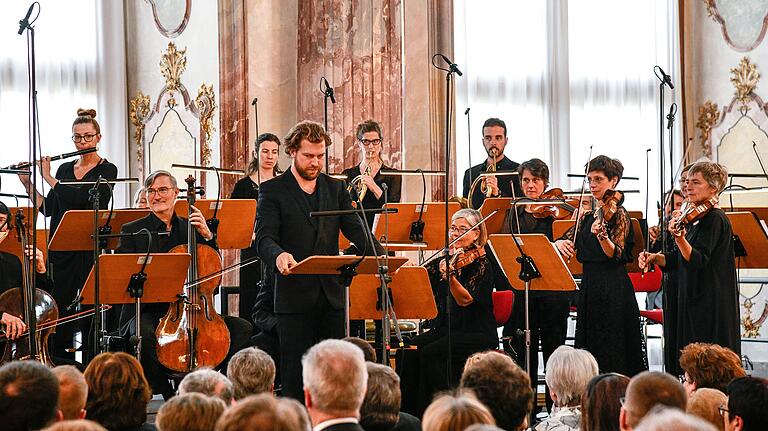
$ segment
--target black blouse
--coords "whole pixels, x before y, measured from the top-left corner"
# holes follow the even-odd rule
[[[623,265],[632,261],[633,257],[631,253],[634,242],[629,215],[623,206],[619,206],[613,217],[605,225],[609,238],[615,247],[613,256],[606,256],[596,236],[590,232],[595,219],[595,211],[585,211],[579,226],[579,230],[574,241],[575,224],[563,235],[562,239],[569,239],[575,242],[578,261],[582,263],[614,263]]]
[[[400,202],[401,196],[401,176],[385,176],[381,175],[381,170],[387,170],[392,169],[383,164],[379,170],[373,178],[374,182],[380,187],[384,184],[387,184],[387,202],[392,203],[396,203]],[[374,209],[381,208],[384,204],[384,193],[380,198],[376,198],[375,194],[369,190],[365,195],[362,203],[364,209]],[[356,166],[346,169],[342,173],[347,176],[347,184],[362,173],[358,164]],[[369,228],[372,228],[375,216],[375,214],[366,214],[366,218],[368,223]],[[356,194],[353,198],[355,200]]]

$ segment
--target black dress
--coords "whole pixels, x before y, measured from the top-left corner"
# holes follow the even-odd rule
[[[396,203],[400,202],[401,196],[401,176],[385,176],[381,175],[381,170],[388,170],[393,169],[383,165],[373,178],[374,182],[381,188],[383,184],[387,184],[387,203]],[[383,193],[380,198],[376,198],[375,194],[369,190],[364,197],[362,204],[364,209],[374,209],[383,208],[385,195]],[[359,165],[346,169],[342,172],[347,178],[347,184],[357,176],[361,175],[361,171]],[[375,214],[365,214],[369,228],[372,228],[375,216]],[[354,194],[353,199],[358,198]]]
[[[259,293],[260,285],[262,278],[262,267],[261,262],[256,262],[249,265],[245,266],[239,268],[240,289],[239,294],[239,316],[254,324],[252,317],[254,304]],[[248,175],[238,181],[235,185],[231,194],[231,199],[253,199],[258,201],[259,187]],[[258,257],[254,242],[249,247],[240,250],[240,260],[241,262],[247,259]]]
[[[78,291],[82,288],[93,265],[93,253],[89,251],[49,251],[50,276],[53,280],[52,294],[58,305],[60,318],[76,312],[75,307],[70,307],[77,295]],[[45,198],[41,213],[50,217],[50,238],[54,234],[66,211],[71,210],[85,210],[93,208],[89,199],[89,190],[94,186],[90,185],[76,186],[57,183]],[[51,336],[51,352],[54,357],[74,360],[74,355],[64,350],[71,347],[74,332],[82,328],[87,336],[87,323],[79,324],[75,322],[58,326],[56,333]],[[96,181],[100,176],[104,179],[111,180],[117,177],[117,167],[103,158],[99,164],[86,173],[80,181]],[[57,180],[73,181],[77,180],[74,173],[75,161],[60,164],[55,176]],[[100,194],[99,209],[107,209],[111,197],[111,187],[102,184],[99,188]],[[84,336],[84,346],[89,346],[92,337]],[[105,328],[109,330],[116,328]]]
[[[5,252],[0,252],[0,295],[11,289],[22,287],[22,263],[16,255]],[[36,287],[47,292],[50,292],[52,284],[46,274],[36,273]],[[0,315],[8,310],[0,309]]]
[[[690,243],[692,250],[689,261],[685,261],[679,251],[672,253],[665,253],[666,270],[676,270],[678,283],[676,335],[677,345],[680,349],[693,342],[702,342],[718,344],[740,354],[741,347],[738,293],[734,255],[734,245],[731,224],[723,211],[715,207],[695,223],[687,225],[686,240]]]
[[[621,205],[606,226],[610,240],[616,245],[613,257],[606,256],[591,228],[595,218],[594,212],[589,211],[585,213],[580,223],[575,243],[577,252],[576,257],[583,266],[583,274],[577,304],[578,309],[575,346],[590,351],[597,360],[601,373],[616,372],[630,377],[648,368],[642,336],[638,307],[633,287],[624,265],[632,260],[631,251],[634,243],[629,215]],[[572,239],[574,227],[565,234],[564,238]]]
[[[677,271],[667,268],[663,273],[661,289],[662,299],[663,319],[664,353],[664,368],[666,372],[676,376],[683,373],[679,365],[679,357],[682,346],[677,342],[678,294],[678,286]],[[660,233],[666,237],[666,248],[665,252],[672,255],[676,253],[677,247],[672,236],[666,229],[667,223],[664,223]],[[655,253],[661,252],[662,244],[661,236],[651,246],[650,251]]]

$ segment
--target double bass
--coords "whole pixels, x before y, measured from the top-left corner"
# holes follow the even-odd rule
[[[184,292],[175,302],[171,303],[168,312],[160,321],[156,329],[157,344],[156,349],[159,362],[170,370],[183,373],[189,372],[199,367],[217,367],[226,357],[230,344],[230,336],[229,331],[223,319],[216,311],[214,307],[213,295],[221,280],[222,261],[218,251],[206,244],[197,244],[196,231],[192,223],[188,222],[188,243],[171,248],[170,253],[188,253],[192,256]],[[195,202],[195,178],[191,175],[186,179],[187,187],[188,217],[192,212],[192,208]],[[196,282],[212,274],[220,275],[200,283]]]

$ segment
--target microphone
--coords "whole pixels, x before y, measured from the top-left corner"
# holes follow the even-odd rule
[[[675,116],[677,110],[677,106],[675,102],[670,105],[670,109],[668,114],[666,117],[668,121],[667,125],[667,129],[671,129],[673,125]]]
[[[469,106],[467,109],[466,107],[466,111],[465,109],[464,115],[468,115],[470,111],[470,110]]]
[[[322,81],[325,87],[324,92],[327,97],[329,97],[332,103],[335,104],[336,102],[334,95],[334,91],[325,77],[322,77]]]
[[[661,67],[657,66],[656,67],[658,68],[662,75],[662,82],[668,85],[670,89],[674,89],[674,86],[671,79],[671,76],[665,73],[665,72]]]
[[[256,98],[255,97],[252,101],[251,105],[254,106],[256,106],[258,99]]]
[[[21,35],[25,29],[29,26],[29,19],[33,10],[35,3],[32,3],[29,8],[24,19],[18,22],[20,26],[18,31],[18,35]]]
[[[442,54],[438,54],[449,66],[451,72],[455,72],[457,75],[461,76],[464,74],[457,68],[459,67],[448,58],[444,55]]]

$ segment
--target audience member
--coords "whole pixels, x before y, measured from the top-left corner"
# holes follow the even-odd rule
[[[725,429],[729,431],[761,431],[768,430],[768,380],[760,378],[747,376],[735,379],[727,386],[728,401],[727,406],[722,406],[722,413],[724,417]]]
[[[59,382],[60,393],[59,398],[59,409],[61,412],[64,420],[72,420],[85,418],[86,414],[85,408],[87,399],[88,387],[83,374],[75,367],[71,365],[62,365],[51,369]]]
[[[56,419],[61,417],[57,407],[59,399],[59,383],[55,376],[47,367],[36,361],[12,361],[0,367],[0,419],[3,429],[9,431],[24,431],[41,429]]]
[[[388,431],[392,430],[411,431],[421,430],[421,423],[416,417],[400,411],[401,399],[400,378],[392,368],[371,362],[366,362],[368,376],[367,389],[360,411],[360,425],[367,431]]]
[[[497,352],[486,352],[475,356],[470,363],[466,365],[461,378],[460,387],[472,390],[476,397],[481,402],[490,410],[495,420],[495,424],[504,429],[511,431],[528,428],[528,417],[533,407],[533,394],[528,374],[523,370],[510,358]]]
[[[685,410],[687,398],[685,389],[679,381],[667,373],[655,371],[645,371],[632,378],[627,388],[625,398],[620,411],[619,424],[623,431],[634,429],[654,406],[658,405]]]
[[[546,364],[545,380],[549,389],[554,404],[553,410],[549,417],[534,427],[535,431],[567,431],[580,429],[581,417],[581,397],[591,379],[598,375],[598,365],[592,354],[585,350],[574,348],[570,346],[563,345],[554,350]]]
[[[304,400],[314,429],[363,431],[359,424],[359,411],[366,393],[367,373],[363,352],[358,347],[342,340],[329,339],[320,342],[309,349],[302,358],[302,373],[304,389]]]
[[[696,390],[688,400],[687,407],[687,413],[700,417],[713,425],[720,431],[724,431],[724,422],[722,417],[719,412],[719,407],[727,404],[728,397],[722,392],[716,389],[708,388],[701,388]]]
[[[697,388],[712,388],[725,392],[728,383],[738,377],[742,377],[746,375],[738,355],[731,350],[716,344],[702,343],[691,343],[682,349],[679,362],[684,374],[681,378],[689,398]]]
[[[624,397],[630,379],[623,375],[615,373],[608,373],[599,375],[591,379],[582,398],[582,408],[581,431],[619,431],[619,418],[621,406],[620,398]]]
[[[254,395],[262,393],[273,393],[276,371],[274,360],[264,351],[254,347],[249,347],[238,352],[231,358],[227,370],[227,376],[233,385],[234,393],[234,399],[238,400],[250,395]]]
[[[342,339],[359,347],[363,351],[366,362],[377,362],[377,354],[375,350],[371,344],[367,341],[359,337],[346,337]]]
[[[231,405],[233,400],[233,384],[227,377],[219,372],[209,368],[199,368],[185,376],[180,383],[178,389],[178,394],[193,393],[200,393],[208,396],[217,397],[224,401],[227,406]]]
[[[98,355],[92,360],[86,369],[84,375],[88,388],[86,408],[88,418],[98,423],[111,431],[155,429],[152,425],[145,424],[147,417],[147,405],[152,395],[150,387],[145,377],[141,366],[137,359],[126,353],[105,352]]]
[[[164,403],[157,412],[156,424],[159,431],[213,431],[215,425],[226,409],[226,404],[221,399],[198,393],[188,393],[173,397]]]
[[[262,393],[263,394],[249,396],[239,401],[228,409],[224,413],[216,424],[215,431],[240,431],[244,430],[253,431],[310,431],[306,424],[302,426],[302,419],[293,405],[285,399],[277,399],[270,394]]]
[[[696,416],[684,413],[680,409],[657,406],[652,409],[640,423],[636,429],[639,431],[667,431],[671,430],[678,431],[716,431],[715,426]]]
[[[300,430],[305,431],[310,431],[312,428],[311,421],[308,414],[306,407],[299,401],[289,397],[279,398],[281,408],[289,409],[295,413],[299,420],[300,426]]]
[[[66,420],[54,423],[43,431],[106,431],[108,430],[96,422],[84,419],[79,419],[75,420]]]
[[[481,424],[496,425],[493,417],[490,411],[473,395],[471,391],[462,391],[455,394],[448,394],[438,395],[425,411],[423,418],[423,431],[462,431],[474,424]]]
[[[465,429],[467,430],[465,431],[505,431],[500,428],[494,425],[486,424],[474,424]]]

